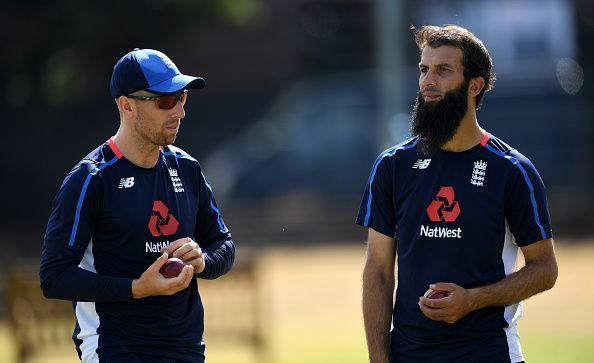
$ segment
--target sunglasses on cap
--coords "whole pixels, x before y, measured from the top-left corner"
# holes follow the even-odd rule
[[[154,101],[156,105],[159,109],[168,110],[172,109],[176,105],[178,101],[184,106],[187,99],[187,95],[188,91],[185,90],[181,92],[173,95],[153,96],[143,96],[127,95],[126,97],[133,99],[144,101]]]

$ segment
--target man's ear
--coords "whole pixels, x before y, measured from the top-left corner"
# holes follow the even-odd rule
[[[116,99],[116,102],[120,111],[121,112],[125,114],[133,111],[133,107],[132,103],[130,99],[124,96],[120,96],[120,97]]]
[[[469,95],[473,97],[476,97],[483,89],[485,85],[485,80],[481,77],[470,78],[469,89]]]

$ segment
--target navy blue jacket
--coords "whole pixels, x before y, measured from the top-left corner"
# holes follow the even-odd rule
[[[196,283],[171,296],[157,296],[133,300],[131,290],[132,279],[137,279],[159,256],[161,248],[182,237],[190,237],[200,245],[205,257],[206,269],[195,277],[213,279],[229,271],[233,263],[235,250],[231,235],[220,214],[208,183],[197,161],[179,148],[168,146],[161,149],[156,165],[151,168],[138,167],[123,157],[113,141],[110,140],[93,151],[75,166],[65,179],[55,199],[44,238],[40,268],[41,287],[46,297],[73,301],[77,321],[73,336],[77,350],[83,361],[94,363],[113,355],[131,352],[157,355],[195,362],[204,361],[203,323],[203,308]]]
[[[465,288],[470,288],[499,281],[514,271],[519,247],[552,237],[549,215],[543,182],[531,162],[518,152],[494,136],[487,134],[480,144],[464,152],[437,151],[431,156],[423,156],[418,149],[419,138],[413,138],[382,153],[374,164],[358,215],[356,223],[396,239],[397,268],[398,273],[391,343],[392,360],[400,362],[516,362],[523,360],[516,324],[521,314],[521,304],[481,309],[473,312],[454,324],[431,320],[424,316],[418,306],[419,297],[425,293],[430,283],[453,282]]]

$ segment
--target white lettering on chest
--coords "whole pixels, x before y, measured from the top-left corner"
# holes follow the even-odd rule
[[[170,241],[161,241],[157,242],[146,242],[145,247],[145,252],[148,253],[159,253],[162,248],[166,248],[170,245]]]
[[[454,229],[443,227],[432,227],[421,225],[420,234],[422,236],[433,238],[462,238],[462,232],[461,228]]]

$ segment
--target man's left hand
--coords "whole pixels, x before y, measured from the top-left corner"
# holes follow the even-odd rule
[[[469,291],[453,283],[438,283],[429,285],[433,291],[446,291],[449,296],[439,299],[430,299],[421,295],[418,304],[423,314],[430,319],[434,320],[443,321],[452,324],[459,320],[472,311],[471,297]]]
[[[194,273],[199,273],[203,271],[205,267],[205,263],[202,251],[199,244],[188,237],[178,239],[171,243],[168,247],[161,249],[161,253],[167,252],[170,257],[176,257],[182,260],[186,264],[191,264],[194,268]]]

